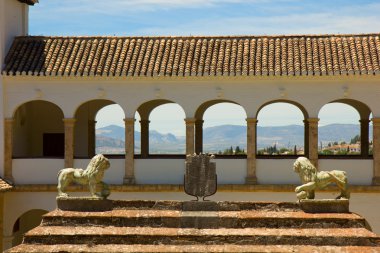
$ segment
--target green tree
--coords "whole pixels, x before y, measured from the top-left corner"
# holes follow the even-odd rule
[[[351,139],[350,144],[356,144],[356,143],[360,142],[360,135],[356,135],[355,137]]]

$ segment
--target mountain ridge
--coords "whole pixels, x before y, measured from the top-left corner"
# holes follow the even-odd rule
[[[215,152],[222,151],[231,146],[246,149],[246,126],[236,125],[220,125],[203,129],[203,134],[204,152]],[[264,148],[276,144],[277,147],[293,148],[295,146],[302,148],[304,144],[304,126],[296,125],[288,125],[286,126],[257,126],[257,145],[258,149]],[[185,136],[177,136],[171,133],[163,134],[155,130],[150,130],[150,153],[166,154],[171,153],[185,153]],[[115,151],[119,150],[120,153],[124,153],[124,128],[116,125],[111,125],[96,129],[96,143],[97,151],[105,153],[109,149]],[[360,134],[360,124],[332,124],[319,127],[319,142],[326,146],[328,142],[339,142],[343,141],[348,142],[356,135]],[[135,152],[139,154],[141,145],[140,141],[141,133],[135,130]],[[372,136],[372,130],[370,127],[370,136]]]

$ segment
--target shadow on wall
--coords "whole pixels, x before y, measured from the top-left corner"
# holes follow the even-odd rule
[[[34,209],[26,212],[19,217],[14,224],[13,229],[13,236],[12,247],[13,247],[22,243],[23,237],[25,233],[41,224],[42,216],[42,215],[46,214],[48,211],[40,209]]]

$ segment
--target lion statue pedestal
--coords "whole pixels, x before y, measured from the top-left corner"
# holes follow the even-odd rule
[[[57,188],[58,192],[58,198],[67,198],[69,195],[65,191],[68,186],[73,183],[84,185],[88,185],[90,193],[92,198],[102,199],[106,199],[110,195],[110,191],[108,185],[102,181],[105,172],[110,166],[109,160],[104,156],[102,154],[98,154],[92,158],[86,169],[84,170],[80,168],[66,168],[59,171],[58,176],[58,184]],[[96,190],[99,189],[99,191]]]
[[[305,157],[298,157],[293,166],[294,171],[298,174],[303,184],[295,188],[295,191],[301,207],[305,212],[314,212],[318,213],[323,212],[349,212],[349,200],[350,194],[348,190],[348,182],[346,172],[338,170],[326,171],[317,171],[316,167]],[[315,190],[324,188],[333,183],[336,184],[340,191],[340,195],[334,199],[315,200]]]

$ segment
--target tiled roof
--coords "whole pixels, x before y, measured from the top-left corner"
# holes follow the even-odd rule
[[[28,4],[29,5],[34,5],[34,4],[39,2],[39,0],[18,0],[19,2]]]
[[[4,192],[9,190],[13,188],[12,185],[8,184],[6,181],[1,178],[0,179],[0,192]]]
[[[319,35],[301,36],[266,36],[258,37],[254,36],[218,37],[32,37],[17,37],[14,42],[5,60],[4,75],[65,76],[221,76],[290,76],[350,75],[354,74],[369,75],[380,74],[380,34],[368,34],[366,35]]]

